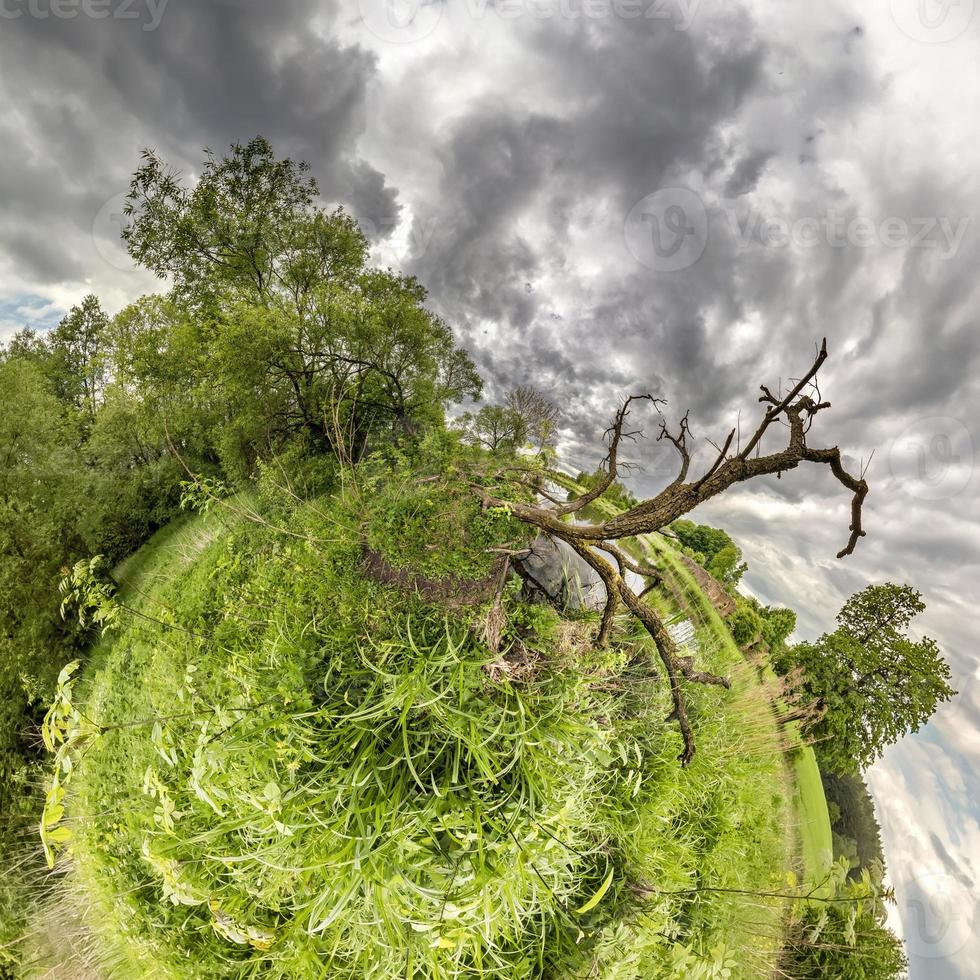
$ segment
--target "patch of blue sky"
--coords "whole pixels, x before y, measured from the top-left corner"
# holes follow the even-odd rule
[[[35,294],[21,294],[0,300],[0,342],[4,342],[20,330],[28,327],[39,332],[47,330],[57,325],[65,311],[47,299]]]

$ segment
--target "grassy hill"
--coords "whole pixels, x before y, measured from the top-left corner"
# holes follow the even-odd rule
[[[63,821],[73,835],[57,897],[36,927],[34,975],[130,977],[611,977],[766,977],[776,969],[789,902],[781,898],[799,877],[818,882],[829,864],[830,822],[812,755],[785,745],[762,678],[745,662],[723,623],[666,544],[650,537],[635,546],[654,552],[670,583],[650,597],[669,621],[690,620],[698,656],[708,668],[731,675],[733,690],[696,689],[689,695],[700,751],[688,770],[677,766],[678,737],[644,636],[623,622],[609,651],[592,650],[593,615],[561,616],[506,589],[499,606],[469,599],[494,568],[471,557],[518,532],[505,517],[484,516],[444,488],[407,481],[382,480],[356,499],[338,496],[249,520],[247,501],[173,523],[117,571],[124,624],[94,649],[73,700],[101,734],[77,748]],[[398,574],[383,582],[366,571],[362,539]],[[80,938],[65,950],[66,922]],[[432,582],[458,585],[434,596]]]

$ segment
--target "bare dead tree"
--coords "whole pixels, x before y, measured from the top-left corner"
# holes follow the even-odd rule
[[[538,494],[534,503],[501,499],[479,484],[473,484],[485,507],[506,507],[517,519],[567,544],[598,574],[605,587],[607,597],[597,638],[599,645],[607,644],[613,620],[621,603],[642,625],[654,642],[669,681],[674,709],[669,719],[678,723],[685,746],[679,758],[685,766],[694,758],[696,746],[688,715],[683,681],[730,687],[729,679],[696,670],[692,658],[681,657],[658,614],[629,585],[625,574],[630,570],[649,579],[657,570],[639,566],[612,542],[658,531],[735,484],[768,474],[780,476],[806,462],[826,465],[841,484],[852,493],[850,536],[838,559],[850,555],[865,532],[862,526],[862,507],[869,490],[863,475],[855,476],[846,471],[839,448],[812,448],[806,441],[816,415],[831,406],[821,396],[816,376],[828,355],[824,340],[809,371],[784,395],[776,395],[763,384],[759,400],[766,408],[761,420],[748,441],[731,452],[737,431],[733,429],[704,473],[696,479],[689,479],[691,434],[688,414],[683,417],[677,430],[672,432],[664,420],[657,440],[672,443],[681,461],[676,478],[657,494],[598,524],[573,524],[567,519],[603,497],[625,466],[619,456],[624,441],[633,441],[642,433],[626,425],[635,402],[648,401],[659,410],[667,403],[649,394],[626,397],[605,435],[610,448],[601,466],[603,475],[593,488],[573,501],[557,501],[552,495]],[[777,422],[789,432],[784,447],[763,454],[762,441]],[[540,488],[540,476],[514,477],[526,487]]]

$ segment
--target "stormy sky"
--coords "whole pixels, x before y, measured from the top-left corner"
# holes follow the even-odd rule
[[[799,610],[801,638],[827,630],[844,598],[870,582],[907,581],[922,590],[930,607],[920,626],[942,643],[962,694],[923,731],[892,749],[871,773],[915,980],[969,977],[980,956],[977,876],[980,872],[980,693],[974,600],[980,567],[980,514],[975,467],[980,316],[980,15],[973,0],[874,0],[812,4],[767,0],[284,0],[0,0],[0,339],[27,324],[44,328],[90,290],[112,311],[161,284],[133,267],[118,242],[122,199],[142,147],[152,147],[192,179],[206,145],[217,150],[261,132],[283,153],[310,160],[327,203],[341,203],[357,216],[375,243],[375,260],[418,275],[479,364],[491,397],[530,381],[563,408],[562,449],[570,466],[592,466],[601,458],[600,436],[619,397],[644,390],[666,397],[674,419],[688,410],[703,455],[736,424],[745,432],[758,414],[758,384],[778,385],[806,370],[823,335],[831,352],[820,385],[834,410],[821,414],[810,444],[840,445],[873,484],[864,522],[869,533],[853,558],[834,560],[847,535],[848,497],[827,473],[804,470],[728,493],[697,515],[726,527],[744,547],[753,593]],[[671,479],[674,462],[652,438],[633,450],[639,493]]]

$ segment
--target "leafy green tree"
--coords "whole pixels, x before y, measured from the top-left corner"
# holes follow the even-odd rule
[[[730,543],[717,552],[707,564],[707,571],[722,583],[733,586],[737,585],[747,568],[747,564],[742,561],[742,555],[740,550],[734,543]]]
[[[518,415],[505,405],[487,405],[475,413],[464,413],[459,419],[457,424],[472,444],[481,446],[492,453],[513,453],[523,444],[526,428]]]
[[[49,370],[58,395],[64,402],[80,411],[89,420],[93,419],[103,396],[109,368],[109,320],[96,296],[88,295],[65,316],[47,339],[47,348],[50,353]]]
[[[76,525],[77,514],[85,499],[85,479],[75,447],[78,438],[74,426],[64,420],[63,409],[37,364],[15,358],[0,363],[0,623],[0,668],[8,684],[27,688],[34,695],[46,688],[61,667],[55,654],[61,629],[55,593],[59,569],[74,550],[83,547]]]
[[[739,646],[743,647],[754,642],[762,633],[762,620],[756,611],[748,605],[740,605],[733,614],[728,617],[726,622],[734,639]]]
[[[0,349],[0,868],[0,946],[7,948],[17,933],[31,891],[19,875],[8,873],[18,844],[25,838],[27,820],[33,822],[31,788],[37,776],[29,772],[32,754],[31,729],[38,723],[39,705],[52,692],[59,669],[68,658],[72,635],[58,614],[57,580],[60,569],[81,543],[74,521],[85,500],[84,477],[77,450],[78,427],[52,389],[44,370],[45,358],[14,356]],[[0,951],[0,976],[7,957]]]
[[[517,441],[521,444],[530,442],[541,451],[554,445],[558,422],[560,418],[559,409],[540,392],[531,386],[521,386],[510,392],[505,401],[506,408],[512,412],[518,426]]]
[[[782,607],[764,606],[754,597],[733,592],[737,608],[726,620],[728,627],[739,646],[750,644],[761,638],[768,646],[771,651],[777,651],[796,627],[796,614],[792,610]]]
[[[681,544],[699,556],[698,560],[717,580],[728,586],[736,587],[747,569],[747,565],[742,559],[742,552],[728,534],[723,530],[706,525],[699,525],[689,520],[683,519],[671,523],[671,529]]]
[[[762,612],[762,636],[772,651],[783,645],[796,628],[797,622],[797,615],[793,610],[783,607],[763,607]]]
[[[338,209],[330,214],[314,205],[319,190],[307,163],[277,158],[269,141],[258,136],[245,145],[235,144],[229,156],[219,158],[209,150],[198,182],[191,189],[149,149],[134,176],[124,212],[132,219],[122,235],[134,260],[174,283],[174,298],[190,303],[197,311],[212,310],[230,296],[254,301],[259,305],[281,304],[290,310],[311,305],[313,294],[328,284],[351,283],[363,267],[368,245],[353,220]]]
[[[486,405],[476,413],[466,412],[456,420],[456,428],[470,444],[481,447],[492,453],[513,453],[522,448],[535,446],[540,456],[553,446],[559,410],[537,390],[529,386],[522,386],[510,392],[502,404]]]
[[[211,345],[215,331],[186,313],[179,305],[162,296],[146,296],[120,311],[111,321],[113,380],[106,399],[110,416],[116,416],[112,426],[123,439],[118,449],[133,456],[134,462],[148,464],[167,454],[173,442],[187,462],[200,470],[216,466],[222,429],[233,422],[233,404],[219,379]],[[101,444],[108,449],[112,441],[106,438]],[[121,423],[125,416],[131,418],[126,426]]]
[[[933,638],[913,639],[906,633],[914,617],[926,609],[919,592],[909,586],[889,583],[870,587],[852,596],[837,615],[838,628],[814,642],[798,644],[776,659],[776,668],[783,674],[797,666],[804,667],[803,698],[827,708],[824,718],[812,728],[822,765],[833,772],[845,772],[868,766],[880,756],[884,748],[925,724],[939,705],[956,694],[949,684],[950,670]]]
[[[39,365],[46,365],[50,355],[50,350],[45,335],[40,334],[32,328],[27,327],[19,331],[10,339],[5,348],[0,347],[0,359],[6,360],[15,359],[32,362]]]
[[[853,867],[857,869],[871,867],[875,862],[884,865],[884,858],[879,826],[872,797],[861,774],[821,772],[821,776],[831,815],[831,820],[836,845],[839,839],[849,855],[853,852]]]
[[[480,395],[481,382],[471,359],[455,343],[447,325],[424,306],[426,292],[416,279],[366,267],[368,243],[352,218],[339,209],[328,213],[316,204],[317,188],[307,165],[277,159],[269,142],[259,137],[220,159],[209,153],[198,183],[190,190],[149,151],[134,178],[126,210],[133,220],[124,235],[133,259],[174,283],[169,300],[194,323],[199,347],[188,363],[196,373],[192,383],[208,396],[221,392],[219,416],[226,421],[216,439],[223,459],[248,472],[259,452],[301,436],[317,450],[361,456],[372,441],[413,435],[431,425],[443,425],[445,404]]]
[[[132,383],[124,387],[115,380],[119,350],[111,323],[94,297],[89,297],[46,336],[23,331],[0,354],[0,701],[0,797],[32,757],[27,734],[64,663],[77,653],[86,636],[60,617],[57,583],[62,569],[87,554],[104,553],[115,562],[137,548],[153,530],[167,522],[178,508],[180,474],[176,460],[166,450],[159,418],[152,415],[159,407]]]

